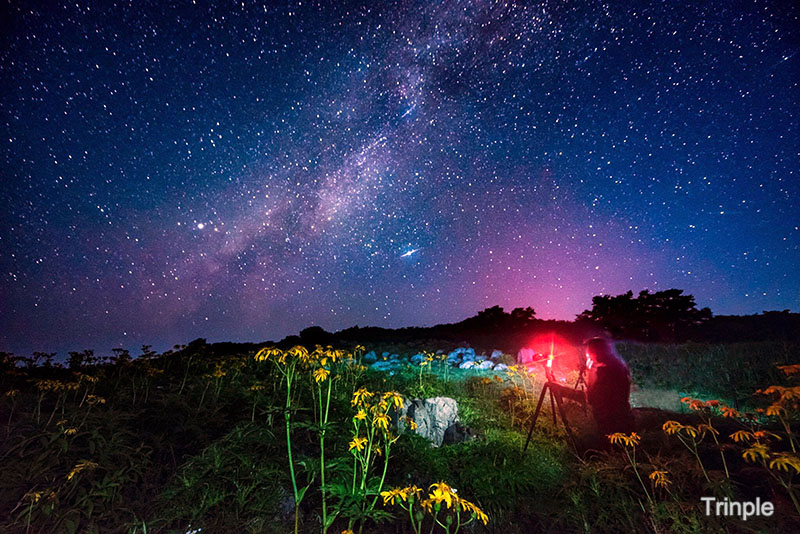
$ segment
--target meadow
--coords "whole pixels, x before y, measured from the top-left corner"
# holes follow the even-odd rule
[[[526,453],[522,452],[528,423],[544,377],[513,364],[513,357],[504,355],[509,371],[455,370],[432,344],[423,365],[404,363],[389,371],[374,370],[361,359],[369,346],[240,349],[195,342],[158,355],[146,347],[136,359],[121,350],[110,358],[97,358],[90,352],[76,353],[62,366],[46,354],[24,359],[3,355],[0,406],[0,531],[9,533],[144,532],[398,532],[726,532],[797,531],[800,514],[796,486],[800,465],[794,431],[800,390],[796,382],[800,354],[796,345],[769,343],[726,345],[619,345],[620,353],[629,361],[642,398],[648,390],[672,391],[676,400],[673,411],[644,406],[639,410],[637,434],[595,437],[590,419],[577,404],[567,404],[567,416],[577,431],[580,453],[570,448],[563,430],[545,411]],[[472,439],[436,448],[414,432],[414,420],[398,420],[397,408],[410,399],[440,396],[456,398],[462,423],[471,430]],[[774,503],[775,515],[742,520],[704,515],[701,496],[748,500],[758,496]]]

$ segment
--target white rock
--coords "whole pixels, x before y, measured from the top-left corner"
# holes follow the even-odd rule
[[[436,397],[425,399],[413,399],[409,401],[404,401],[403,406],[398,412],[399,417],[408,416],[417,424],[416,433],[430,440],[435,447],[440,446],[445,438],[445,433],[458,422],[458,406],[456,400],[448,397]],[[401,420],[400,426],[404,425]]]

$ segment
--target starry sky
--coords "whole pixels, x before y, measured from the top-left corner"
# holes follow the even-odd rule
[[[718,315],[800,307],[800,6],[790,1],[702,2],[495,1],[231,2],[4,2],[0,19],[0,349],[16,352],[135,348],[146,342],[161,350],[202,336],[212,341],[277,339],[314,324],[332,331],[357,324],[393,327],[458,321],[488,306],[533,306],[541,318],[569,319],[590,306],[592,295],[681,287]]]

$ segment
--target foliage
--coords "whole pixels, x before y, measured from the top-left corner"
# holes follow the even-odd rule
[[[693,295],[684,295],[682,289],[671,289],[652,293],[644,289],[635,298],[632,291],[616,296],[606,295],[592,297],[592,308],[579,315],[578,320],[594,322],[606,329],[616,338],[653,341],[675,341],[679,329],[699,325],[711,319],[713,313],[707,308],[698,310]]]
[[[457,371],[444,363],[446,357],[432,352],[424,366],[405,365],[390,373],[367,369],[359,359],[366,349],[351,344],[342,349],[325,346],[251,347],[245,352],[232,345],[212,346],[201,340],[160,355],[145,347],[135,359],[121,350],[109,358],[83,352],[71,357],[71,369],[45,353],[26,358],[0,357],[0,433],[0,453],[5,475],[0,480],[0,531],[7,532],[273,532],[366,531],[502,531],[506,534],[526,532],[730,531],[731,525],[703,514],[698,499],[711,489],[740,498],[768,493],[778,498],[775,523],[751,522],[755,530],[778,527],[791,531],[799,464],[795,431],[800,394],[796,365],[769,366],[797,361],[793,347],[777,344],[738,346],[626,346],[637,379],[646,384],[661,380],[682,384],[683,389],[735,388],[752,383],[759,392],[735,408],[720,402],[686,398],[687,414],[671,414],[675,424],[653,428],[615,437],[612,451],[577,457],[567,448],[562,428],[552,425],[548,403],[527,454],[522,454],[530,414],[542,384],[525,368],[513,368],[508,372]],[[455,397],[461,421],[471,429],[472,440],[436,448],[414,433],[411,419],[397,425],[394,410],[408,397]],[[753,366],[717,377],[735,357]],[[304,332],[306,338],[320,339],[321,331]]]

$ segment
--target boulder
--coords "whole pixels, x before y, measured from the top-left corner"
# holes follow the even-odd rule
[[[508,370],[508,366],[507,365],[502,363],[497,363],[493,368],[494,371],[506,371]]]
[[[474,361],[465,361],[458,366],[461,369],[471,369],[475,367],[476,365]]]
[[[503,352],[499,350],[495,349],[491,354],[489,358],[490,359],[495,362],[499,361],[503,354]]]
[[[399,358],[399,354],[393,353],[389,356],[390,361],[391,360],[398,360]]]
[[[417,426],[415,433],[431,441],[433,446],[438,447],[445,441],[445,435],[449,432],[450,439],[457,439],[466,433],[457,429],[458,417],[458,406],[455,399],[447,397],[436,397],[424,399],[407,399],[398,414],[401,418],[405,415],[413,420]],[[400,425],[404,426],[401,419]]]
[[[382,359],[386,360],[389,357],[390,353],[388,352],[383,352],[382,355]]]
[[[448,354],[448,360],[453,359],[455,359],[460,360],[464,349],[455,349]]]
[[[367,364],[369,364],[373,363],[377,361],[377,356],[375,352],[371,351],[367,353],[362,357],[362,361]]]
[[[477,369],[482,370],[486,370],[491,369],[495,366],[493,362],[489,360],[485,360],[477,363],[474,368]]]
[[[448,428],[445,432],[442,444],[444,445],[453,444],[473,439],[475,438],[474,432],[470,429],[464,426],[458,421],[457,421]]]
[[[370,367],[375,370],[380,371],[387,371],[398,368],[394,362],[384,361],[380,361],[373,363]]]

